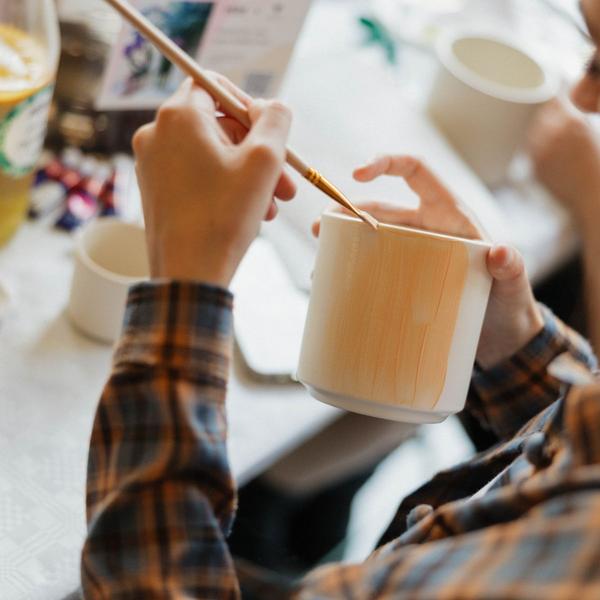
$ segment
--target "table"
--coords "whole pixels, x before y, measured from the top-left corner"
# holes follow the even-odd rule
[[[56,600],[75,588],[78,582],[79,552],[84,533],[84,489],[87,446],[97,400],[110,366],[111,349],[84,338],[73,329],[64,313],[72,267],[73,240],[40,224],[27,224],[9,246],[0,252],[0,277],[9,284],[16,304],[0,327],[0,597],[4,600]],[[386,66],[378,50],[361,48],[356,16],[365,3],[324,0],[316,4],[307,24],[283,93],[295,110],[293,145],[356,198],[366,193],[350,179],[351,168],[374,153],[388,150],[417,152],[427,158],[446,180],[472,206],[496,238],[507,238],[521,247],[536,278],[555,267],[573,251],[575,240],[567,219],[550,199],[524,200],[522,204],[496,202],[419,113],[415,104],[421,92],[408,99],[402,74]],[[241,484],[340,416],[340,412],[312,400],[296,385],[266,385],[250,380],[238,363],[234,369],[229,394],[231,464]],[[308,242],[308,224],[324,207],[323,199],[307,186],[302,186],[299,201],[284,208],[284,216]],[[368,195],[413,202],[403,185],[387,180],[370,187]],[[515,218],[520,226],[508,227]]]

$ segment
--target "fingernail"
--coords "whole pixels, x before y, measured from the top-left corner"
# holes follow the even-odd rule
[[[504,246],[503,246],[499,244],[494,244],[490,252],[490,256],[494,256],[493,257],[497,256],[497,254],[503,250]],[[506,256],[505,255],[502,261],[502,266],[506,260]]]
[[[505,265],[508,266],[513,263],[516,257],[516,255],[514,249],[509,247],[508,250],[505,262]]]
[[[504,253],[504,257],[500,266],[501,266],[502,270],[507,268],[511,265],[514,260],[515,254],[514,256],[514,251],[512,248],[503,246],[500,248],[503,248],[505,252]]]

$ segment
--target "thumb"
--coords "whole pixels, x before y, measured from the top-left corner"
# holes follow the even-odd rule
[[[494,279],[497,292],[509,294],[513,293],[521,289],[524,283],[529,286],[524,262],[520,253],[513,248],[503,245],[496,245],[490,250],[487,260],[487,264],[489,272]]]

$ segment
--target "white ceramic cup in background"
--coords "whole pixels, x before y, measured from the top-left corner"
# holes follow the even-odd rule
[[[77,234],[75,257],[75,267],[68,310],[71,320],[79,330],[93,338],[106,343],[112,343],[117,340],[121,332],[127,297],[130,286],[150,277],[144,229],[137,225],[123,222],[114,218],[106,218],[92,222]]]
[[[437,45],[437,53],[440,65],[428,102],[427,111],[433,121],[459,153],[485,183],[492,187],[503,182],[516,151],[525,139],[528,126],[537,109],[557,94],[560,80],[517,40],[497,33],[449,30],[441,35]]]
[[[318,253],[297,378],[315,398],[332,405],[366,415],[413,423],[440,422],[464,407],[492,282],[485,263],[490,244],[384,224],[375,232],[355,218],[329,212],[322,219]]]

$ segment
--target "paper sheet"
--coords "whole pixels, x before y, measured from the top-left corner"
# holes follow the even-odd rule
[[[312,0],[214,0],[210,1],[134,0],[135,6],[199,62],[202,67],[222,73],[253,96],[272,97],[277,93]],[[153,109],[173,93],[183,79],[183,75],[165,59],[132,27],[126,23],[110,56],[97,106],[99,110]]]

